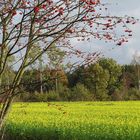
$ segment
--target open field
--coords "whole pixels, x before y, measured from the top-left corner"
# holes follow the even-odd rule
[[[9,136],[11,140],[140,140],[140,102],[62,102],[58,103],[18,103],[14,104],[12,111],[7,121],[6,132]]]

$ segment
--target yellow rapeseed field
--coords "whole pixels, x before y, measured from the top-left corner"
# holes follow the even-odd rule
[[[12,110],[6,122],[6,131],[7,139],[14,140],[140,140],[140,101],[133,102],[135,101],[130,101],[128,102],[73,102],[39,103],[15,103],[12,108]]]

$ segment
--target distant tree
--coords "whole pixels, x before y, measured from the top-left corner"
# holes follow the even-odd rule
[[[73,87],[78,83],[83,83],[84,85],[85,74],[85,70],[84,66],[81,66],[79,67],[70,73],[69,71],[67,74],[67,75],[69,83],[69,87]]]
[[[50,81],[51,84],[51,86],[49,87],[51,87],[57,91],[59,90],[59,85],[61,84],[67,86],[68,85],[68,81],[67,77],[65,73],[62,69],[51,69],[53,70],[48,70],[49,76],[50,76],[50,80],[49,79],[48,84]]]
[[[97,97],[98,98],[102,99],[102,98],[106,99],[108,95],[110,96],[117,91],[121,89],[122,85],[122,68],[115,60],[111,59],[102,58],[102,59],[97,62],[97,63],[90,65],[86,67],[82,66],[80,67],[71,74],[68,75],[70,84],[70,86],[75,86],[77,82],[78,83],[81,83],[85,85],[90,91],[94,93]]]
[[[89,101],[94,99],[94,95],[90,93],[90,92],[85,86],[85,85],[78,83],[77,82],[76,86],[75,86],[71,89],[70,96],[70,100],[75,101]]]
[[[26,70],[21,81],[21,82],[23,86],[23,90],[25,90],[25,91],[30,93],[34,93],[35,91],[40,92],[40,87],[42,84],[42,88],[43,92],[48,92],[50,90],[55,90],[56,78],[57,78],[58,88],[59,90],[59,84],[61,84],[65,86],[69,85],[68,84],[68,80],[66,75],[64,71],[62,70],[57,70],[57,77],[56,76],[56,70],[52,69],[51,71],[47,66],[45,69],[44,67],[42,71],[41,71],[43,76],[42,79],[42,81],[40,81],[40,70],[36,68],[37,69],[30,69]]]
[[[10,86],[14,79],[15,74],[14,70],[12,66],[12,64],[15,60],[14,56],[12,56],[8,58],[7,63],[5,66],[4,72],[2,76],[1,74],[0,81],[0,92],[4,92],[4,90],[6,90],[10,89]],[[2,97],[4,96],[0,94],[0,97],[2,100],[1,95]]]
[[[139,91],[140,89],[140,54],[139,54],[136,52],[133,56],[133,58],[131,64],[134,65],[135,70],[137,77],[137,87]]]
[[[109,96],[110,95],[114,93],[116,89],[117,90],[120,89],[122,85],[122,67],[118,64],[117,63],[115,60],[111,59],[101,59],[99,62],[99,64],[103,69],[108,71],[109,75],[109,78],[107,82],[108,83],[107,88]]]
[[[136,70],[134,65],[124,65],[123,68],[124,66],[123,70],[124,68],[123,75],[125,81],[125,84],[127,89],[133,88],[137,88],[138,83]]]
[[[21,80],[21,82],[23,85],[23,90],[25,90],[27,92],[32,93],[36,91],[40,92],[40,71],[37,70],[39,69],[29,69],[25,71],[23,76]]]
[[[62,74],[63,68],[64,70],[63,64],[65,63],[63,63],[66,56],[66,55],[65,51],[62,50],[54,44],[48,49],[47,53],[48,61],[48,67],[49,67],[52,72],[53,70],[53,77],[55,81],[55,87],[56,91],[57,91],[59,87],[58,88],[59,84],[58,80],[63,78],[61,78],[62,75],[60,77],[60,73]]]
[[[109,97],[107,97],[107,91],[108,93],[107,89],[109,77],[109,74],[107,70],[102,68],[103,67],[99,65],[99,63],[95,64],[93,64],[87,68],[87,72],[88,76],[85,78],[85,82],[86,86],[90,89],[90,92],[91,90],[94,95],[95,93],[96,98],[99,100],[105,100]]]
[[[109,75],[108,71],[103,69],[99,64],[100,63],[95,63],[97,64],[93,64],[85,68],[83,67],[85,66],[83,66],[79,68],[70,75],[69,76],[70,85],[73,86],[74,86],[78,83],[81,83],[82,84],[89,89],[92,94],[95,95],[98,100],[105,100],[107,97],[107,91],[106,89],[108,85]]]

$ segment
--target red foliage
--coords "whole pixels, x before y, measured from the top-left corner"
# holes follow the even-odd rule
[[[35,8],[34,6],[34,12],[37,13],[38,13],[40,9],[37,5]]]
[[[25,48],[29,48],[28,44],[40,44],[41,50],[45,52],[47,47],[51,46],[49,45],[54,42],[58,45],[68,49],[65,50],[69,54],[74,54],[83,58],[87,61],[91,56],[98,57],[95,55],[87,55],[88,59],[85,59],[84,54],[87,54],[81,51],[77,51],[72,47],[70,42],[71,38],[75,38],[79,41],[89,41],[91,37],[96,39],[103,40],[111,42],[115,42],[115,44],[120,46],[124,43],[128,42],[129,39],[132,35],[132,31],[129,27],[129,23],[133,25],[137,23],[137,21],[135,18],[127,16],[121,17],[117,17],[113,15],[109,14],[110,16],[105,15],[105,13],[108,13],[108,7],[104,4],[103,4],[101,0],[79,0],[75,1],[67,0],[42,0],[40,1],[36,0],[30,1],[32,0],[22,0],[18,1],[12,0],[0,0],[0,12],[7,21],[7,27],[2,26],[1,30],[8,31],[5,33],[9,33],[7,40],[10,41],[10,46],[14,45],[10,49],[9,53],[13,52],[16,46],[21,47],[23,51]],[[13,22],[13,17],[14,16],[18,15],[17,19],[20,22]],[[117,34],[117,28],[121,29],[122,32]],[[25,42],[21,40],[26,40]]]

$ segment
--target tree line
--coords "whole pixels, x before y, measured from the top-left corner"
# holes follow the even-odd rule
[[[18,101],[91,101],[91,100],[95,101],[114,100],[112,101],[123,100],[140,100],[139,77],[139,71],[140,65],[132,64],[126,65],[122,65],[118,64],[115,60],[108,58],[102,58],[97,63],[91,64],[87,66],[83,65],[76,68],[72,71],[66,71],[62,65],[58,67],[58,64],[53,64],[53,67],[49,65],[45,65],[40,67],[40,63],[34,67],[26,70],[21,81],[21,84],[18,92],[22,93],[15,99]],[[9,84],[12,79],[16,73],[17,72],[13,70],[7,69],[7,71],[2,79],[2,86],[8,89]],[[9,74],[10,80],[8,77]]]

